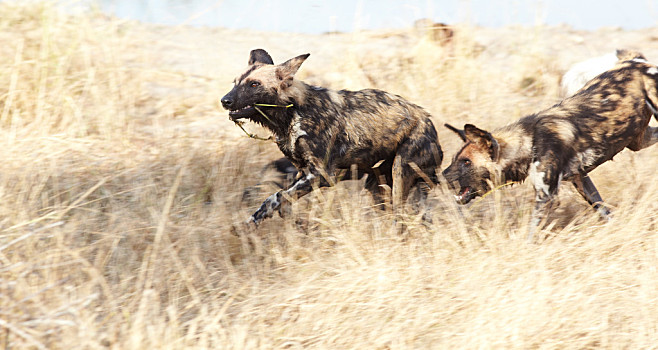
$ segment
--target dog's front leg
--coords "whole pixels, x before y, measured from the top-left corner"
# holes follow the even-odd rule
[[[530,165],[528,177],[534,186],[535,192],[535,207],[532,215],[527,238],[529,242],[533,241],[535,233],[539,227],[539,225],[548,212],[553,199],[557,192],[561,177],[551,158],[535,161]]]
[[[543,218],[545,218],[551,203],[552,196],[551,196],[542,190],[536,190],[535,201],[535,206],[532,215],[527,238],[528,242],[533,242],[534,236]]]
[[[307,194],[312,191],[314,182],[317,177],[310,173],[301,177],[291,185],[288,189],[279,191],[275,193],[266,199],[258,210],[247,220],[247,225],[252,223],[257,226],[265,219],[273,216],[274,212],[278,211],[281,216],[281,207],[289,202],[289,198],[298,198]]]

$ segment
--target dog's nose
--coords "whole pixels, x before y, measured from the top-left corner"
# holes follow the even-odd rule
[[[225,109],[229,109],[232,105],[234,101],[230,98],[226,96],[224,96],[221,100],[222,105]]]

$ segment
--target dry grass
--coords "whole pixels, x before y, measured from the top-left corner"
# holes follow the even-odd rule
[[[294,218],[269,220],[254,234],[238,238],[230,233],[255,207],[242,202],[242,190],[261,181],[261,167],[280,154],[273,145],[244,138],[227,120],[216,101],[246,59],[247,49],[233,55],[228,44],[216,43],[227,70],[202,77],[166,62],[181,55],[189,66],[195,51],[171,50],[175,36],[186,30],[151,27],[90,14],[78,17],[64,16],[45,3],[24,5],[2,2],[0,8],[0,235],[0,347],[11,349],[231,349],[315,348],[334,349],[487,348],[655,348],[658,335],[658,267],[656,149],[622,154],[593,173],[595,181],[617,211],[614,222],[602,224],[569,187],[562,190],[560,209],[551,216],[541,244],[527,244],[523,238],[533,199],[527,184],[500,191],[468,208],[458,208],[445,193],[434,191],[434,224],[427,226],[415,215],[406,216],[406,236],[399,236],[390,213],[375,210],[357,183],[347,183],[312,195],[296,204]],[[332,34],[322,40],[337,49],[335,62],[305,66],[307,78],[341,87],[374,86],[400,93],[434,113],[437,125],[470,121],[489,128],[555,102],[560,69],[541,43],[546,34],[541,27],[481,46],[476,39],[483,29],[460,27],[449,51],[408,32],[391,33]],[[458,146],[457,138],[441,127],[439,131],[448,160]],[[316,39],[289,41],[294,49]],[[234,41],[239,32],[227,31],[218,34]],[[167,52],[148,49],[166,43]],[[281,45],[269,48],[274,53],[288,49]],[[378,43],[382,51],[369,50]]]

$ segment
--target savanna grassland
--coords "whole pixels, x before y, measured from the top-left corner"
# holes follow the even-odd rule
[[[215,28],[165,27],[109,18],[93,11],[79,15],[65,15],[46,3],[1,2],[0,11],[0,349],[220,349],[611,348],[656,348],[658,341],[658,147],[623,153],[591,174],[603,196],[615,210],[614,221],[603,223],[570,186],[562,185],[559,208],[550,216],[537,245],[524,240],[534,197],[528,183],[502,189],[466,207],[458,207],[444,188],[432,191],[432,225],[411,212],[396,220],[390,211],[378,209],[356,181],[321,190],[295,203],[290,219],[273,218],[252,232],[239,225],[274,188],[265,165],[281,156],[274,143],[250,139],[230,121],[217,102],[246,66],[249,49],[267,48],[277,63],[302,53],[312,53],[297,75],[308,82],[334,88],[381,88],[401,95],[432,112],[445,153],[444,168],[461,144],[457,137],[441,125],[471,123],[490,129],[557,103],[560,77],[572,63],[624,47],[640,49],[650,61],[658,62],[658,28],[630,31],[611,28],[588,32],[564,27],[532,27],[482,28],[460,24],[450,44],[440,43],[420,29],[310,35]],[[266,137],[266,130],[247,124],[247,130]],[[244,197],[246,187],[257,194]]]

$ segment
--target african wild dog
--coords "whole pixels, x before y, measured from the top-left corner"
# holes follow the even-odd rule
[[[657,119],[658,94],[656,90],[658,82],[658,68],[642,59],[633,59],[619,64],[613,69],[605,72],[586,84],[579,92],[546,110],[523,118],[514,123],[495,130],[490,133],[467,123],[462,131],[446,125],[458,134],[466,143],[456,155],[450,165],[443,173],[447,181],[454,186],[458,183],[460,188],[456,198],[462,205],[490,190],[492,185],[500,185],[507,181],[518,182],[528,178],[534,186],[536,202],[527,238],[531,239],[552,198],[556,195],[562,178],[571,181],[581,195],[606,219],[611,212],[603,205],[601,197],[587,174],[601,164],[609,160],[625,148],[637,151],[658,142],[658,128],[648,127],[652,115]]]
[[[407,101],[401,97],[383,91],[372,89],[357,91],[342,90],[338,91],[308,85],[294,77],[301,64],[308,58],[309,54],[298,56],[276,66],[272,59],[264,49],[251,50],[247,71],[235,79],[233,89],[221,99],[222,105],[229,110],[229,118],[234,121],[245,118],[262,125],[273,133],[278,147],[300,172],[297,179],[289,188],[271,195],[246,222],[257,224],[277,211],[282,215],[281,206],[289,201],[289,197],[298,197],[307,194],[316,186],[329,186],[342,169],[349,169],[355,164],[359,177],[367,174],[366,188],[379,200],[380,182],[392,186],[394,203],[397,194],[400,199],[405,199],[413,187],[433,186],[438,183],[438,169],[442,160],[442,153],[435,128],[428,113],[420,107]]]

